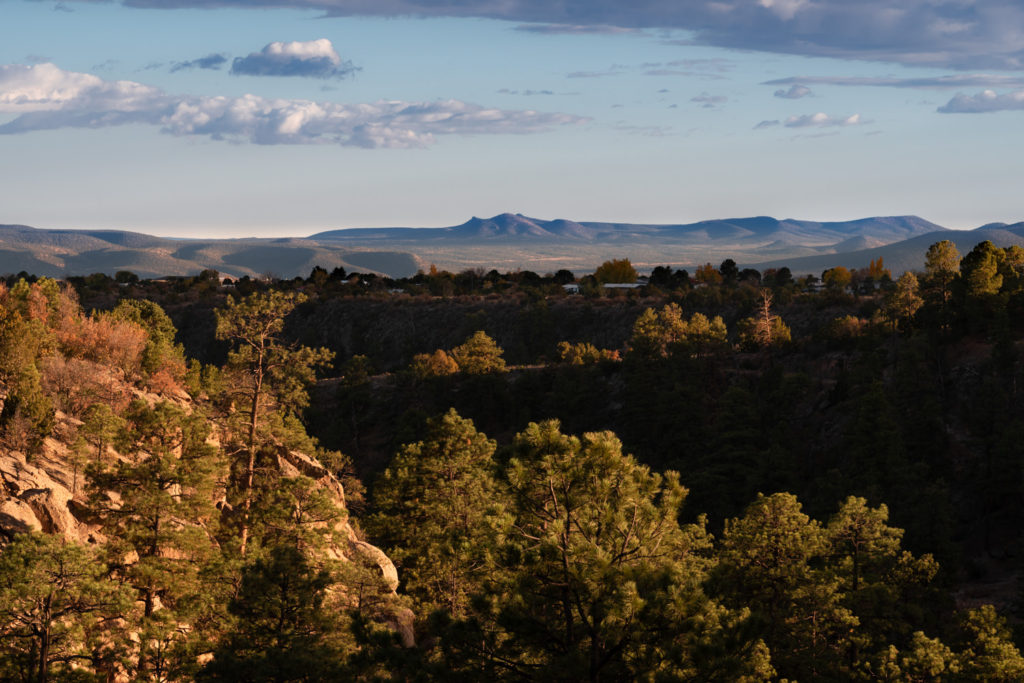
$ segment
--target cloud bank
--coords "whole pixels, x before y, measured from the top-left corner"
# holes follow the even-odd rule
[[[972,96],[957,94],[946,105],[939,107],[937,111],[941,113],[984,113],[1000,111],[1024,110],[1024,89],[1003,94],[998,94],[990,88]]]
[[[158,126],[163,133],[179,136],[202,136],[230,142],[264,144],[332,144],[370,148],[405,148],[430,146],[438,135],[531,134],[588,120],[571,114],[495,109],[456,100],[417,103],[391,101],[357,104],[262,98],[251,94],[239,97],[171,95],[159,89],[130,81],[106,81],[94,75],[65,71],[52,64],[30,65],[0,65],[0,114],[15,114],[16,118],[0,126],[0,134],[14,134],[63,128],[97,128],[136,123]]]
[[[261,50],[234,60],[230,72],[234,75],[311,77],[316,78],[344,78],[358,70],[351,62],[342,60],[329,39],[324,38],[312,41],[274,42],[267,45]]]
[[[1024,57],[1020,37],[1024,32],[1024,5],[1014,0],[693,0],[671,2],[664,0],[479,0],[470,3],[463,0],[119,0],[124,5],[143,8],[167,9],[177,7],[205,8],[218,7],[251,8],[286,7],[318,10],[333,16],[369,15],[374,16],[481,17],[542,26],[542,32],[579,32],[582,27],[632,29],[680,29],[693,33],[687,42],[782,53],[872,60],[963,69],[1023,69]]]

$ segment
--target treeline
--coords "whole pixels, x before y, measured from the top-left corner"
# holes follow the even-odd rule
[[[1019,452],[1024,420],[1018,395],[1024,250],[981,244],[962,260],[949,242],[931,247],[924,271],[891,279],[880,261],[862,272],[832,268],[819,279],[739,270],[730,260],[689,274],[662,267],[640,289],[602,292],[598,285],[637,277],[627,260],[608,262],[569,296],[560,275],[424,272],[413,285],[428,293],[396,299],[382,287],[324,271],[296,281],[223,283],[210,272],[191,282],[75,281],[13,279],[0,294],[0,380],[7,391],[0,424],[5,447],[26,466],[55,456],[55,437],[65,444],[74,514],[97,528],[91,546],[6,526],[0,566],[0,677],[6,680],[439,680],[1020,680],[1024,665],[1004,613],[953,599],[956,589],[1016,568],[1024,477]],[[331,345],[330,325],[349,309],[406,319],[405,342],[372,335]],[[399,568],[396,578],[367,541],[382,547]],[[1014,605],[1017,595],[998,595],[1002,608]],[[412,321],[407,306],[428,307]],[[310,401],[308,386],[326,375]]]

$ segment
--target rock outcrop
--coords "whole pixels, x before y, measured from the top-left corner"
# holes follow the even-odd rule
[[[107,541],[98,524],[90,519],[82,464],[70,446],[81,422],[58,411],[53,436],[46,438],[38,452],[30,455],[0,447],[0,543],[16,534],[33,531],[59,535],[70,541],[83,544],[101,544]],[[383,585],[395,598],[399,582],[397,570],[393,562],[382,550],[359,538],[346,515],[339,521],[336,530],[344,545],[330,549],[331,556],[343,561],[354,561],[378,571]],[[316,482],[317,487],[326,492],[338,507],[346,510],[344,488],[335,476],[315,459],[303,453],[283,449],[276,460],[282,476],[306,476]],[[398,633],[403,643],[413,646],[412,612],[396,603],[385,607],[380,618]]]

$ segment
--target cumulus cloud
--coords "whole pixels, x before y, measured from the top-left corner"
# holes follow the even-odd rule
[[[344,78],[358,70],[351,62],[342,60],[329,39],[323,38],[314,41],[272,42],[259,51],[234,60],[230,73],[236,75],[275,76],[290,76],[324,78]]]
[[[999,94],[989,88],[972,96],[957,93],[946,105],[939,107],[937,111],[944,113],[983,113],[999,111],[1024,110],[1024,90],[1021,90]]]
[[[813,84],[860,87],[883,87],[925,89],[937,89],[967,87],[1024,87],[1024,77],[998,74],[954,74],[935,77],[896,78],[888,77],[794,77],[765,81],[762,85]]]
[[[763,129],[778,126],[782,123],[778,120],[763,120],[754,126],[755,130]]]
[[[371,148],[380,147],[400,148],[429,146],[438,135],[523,134],[544,132],[556,126],[579,123],[587,119],[573,115],[522,110],[501,110],[455,100],[417,103],[391,101],[357,104],[262,98],[251,94],[238,97],[183,96],[167,94],[163,90],[130,81],[106,81],[94,75],[61,70],[53,64],[31,65],[0,65],[0,113],[17,115],[14,119],[0,126],[0,134],[13,134],[60,128],[99,128],[139,122],[156,126],[164,133],[179,136],[204,136],[217,140],[263,144],[333,144]]]
[[[812,94],[811,89],[802,84],[795,84],[787,89],[779,89],[774,92],[775,97],[787,99],[798,99]]]
[[[848,116],[834,117],[821,112],[813,114],[789,116],[782,125],[792,128],[849,126],[860,125],[866,122],[861,118],[860,114],[855,114]]]
[[[185,70],[195,69],[212,70],[219,70],[227,61],[227,56],[220,54],[212,54],[197,59],[181,62],[177,62],[172,65],[170,69],[171,73]]]
[[[284,7],[317,9],[334,16],[372,15],[376,16],[477,17],[506,20],[522,24],[681,30],[690,32],[687,42],[783,53],[861,59],[963,69],[1024,69],[1024,54],[1019,37],[1024,33],[1024,4],[1010,0],[690,0],[681,3],[655,0],[477,0],[470,2],[463,0],[119,0],[122,4],[138,7],[166,9],[176,7]]]

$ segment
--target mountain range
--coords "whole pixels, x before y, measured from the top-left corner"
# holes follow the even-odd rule
[[[194,274],[210,268],[230,277],[272,275],[283,277],[306,276],[317,264],[331,271],[336,267],[403,278],[431,265],[456,272],[469,268],[508,270],[523,269],[544,273],[564,268],[581,274],[591,272],[601,262],[614,258],[629,258],[642,272],[660,264],[686,268],[731,258],[742,267],[790,267],[794,273],[818,273],[833,266],[862,267],[880,257],[894,274],[922,267],[927,246],[942,239],[952,240],[963,254],[986,238],[999,246],[1024,245],[1024,223],[987,225],[971,231],[951,230],[915,216],[877,217],[838,222],[827,222],[759,217],[710,220],[684,224],[644,224],[538,219],[508,212],[490,218],[473,217],[461,225],[437,228],[354,228],[325,231],[303,238],[176,239],[125,231],[89,230],[43,230],[21,225],[0,225],[0,273],[26,272],[55,277],[127,270],[146,278]]]

